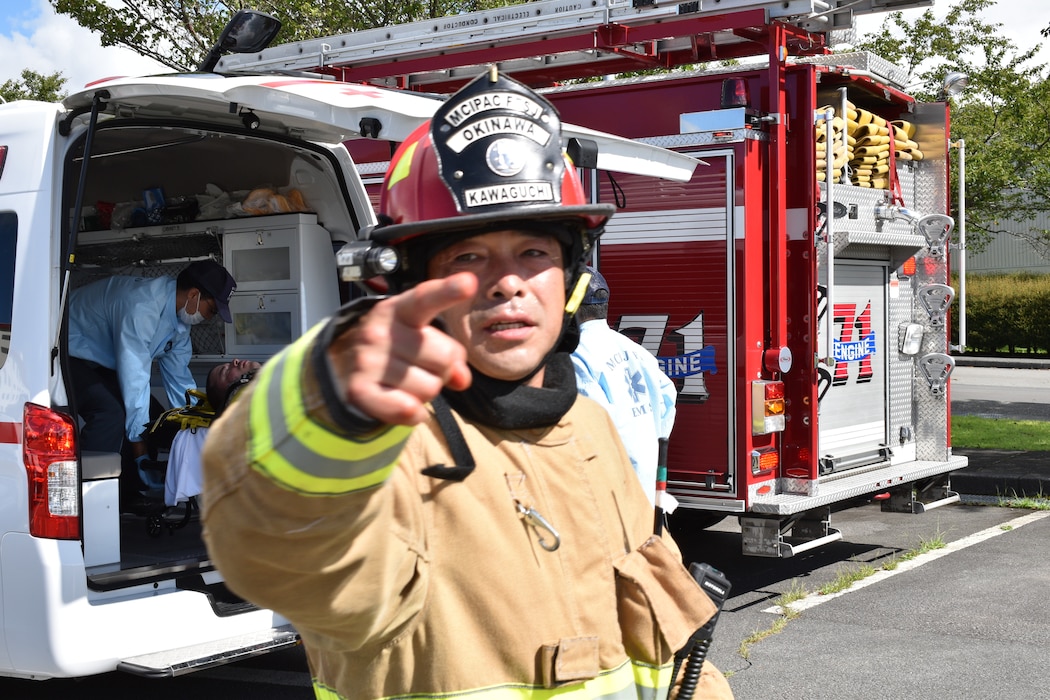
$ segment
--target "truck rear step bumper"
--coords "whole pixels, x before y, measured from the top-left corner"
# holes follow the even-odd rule
[[[751,512],[776,515],[791,515],[873,493],[898,488],[912,482],[965,468],[969,460],[964,456],[952,456],[946,461],[915,461],[821,477],[814,485],[813,493],[809,495],[781,494],[757,499],[751,503]]]
[[[298,634],[289,624],[266,631],[255,632],[201,644],[123,659],[117,666],[117,670],[145,677],[159,678],[177,676],[241,660],[297,645],[300,639]]]

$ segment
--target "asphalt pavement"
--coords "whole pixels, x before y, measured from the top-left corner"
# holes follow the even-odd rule
[[[953,453],[968,457],[969,463],[965,469],[951,473],[952,489],[964,495],[989,496],[1050,496],[1050,451],[1017,451],[982,449],[955,448]],[[954,415],[976,415],[1050,421],[1050,403],[1031,403],[995,401],[986,399],[957,400],[953,395],[951,407]],[[1019,358],[996,358],[963,356],[955,356],[957,367],[968,367],[1037,370],[1045,371],[1050,378],[1050,360]]]

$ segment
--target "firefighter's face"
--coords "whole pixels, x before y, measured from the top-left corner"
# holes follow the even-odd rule
[[[511,381],[522,379],[535,369],[560,337],[565,305],[563,249],[555,237],[535,233],[508,230],[480,235],[457,242],[437,253],[428,264],[428,277],[437,278],[460,272],[470,272],[478,278],[479,286],[474,298],[444,311],[440,316],[450,335],[466,347],[470,364],[477,370],[494,378]],[[542,370],[530,379],[530,385],[539,386],[542,381]]]

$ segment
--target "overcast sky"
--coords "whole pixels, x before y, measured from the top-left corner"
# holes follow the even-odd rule
[[[3,0],[0,10],[0,83],[10,79],[18,79],[24,67],[46,75],[60,70],[67,79],[66,90],[72,92],[97,79],[119,75],[143,75],[167,71],[164,67],[129,50],[115,47],[102,48],[96,34],[81,27],[66,16],[57,16],[46,0]],[[1044,45],[1046,41],[1038,32],[1050,23],[1050,1],[1022,2],[1018,0],[1001,0],[986,16],[987,20],[1002,23],[1004,33],[1021,49]],[[864,17],[857,27],[862,34],[876,30],[881,23],[883,14]],[[934,9],[941,13],[951,4],[951,0],[937,0]],[[1050,47],[1040,55],[1041,62],[1050,63]],[[923,10],[910,10],[907,14],[918,14]]]

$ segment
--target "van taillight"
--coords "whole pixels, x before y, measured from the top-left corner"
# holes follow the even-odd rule
[[[6,164],[6,159],[8,148],[6,145],[0,145],[0,178],[2,178],[5,162]]]
[[[23,437],[23,456],[29,482],[29,506],[30,534],[39,537],[58,539],[80,539],[78,473],[74,439],[75,431],[73,419],[69,416],[35,404],[26,403],[24,408]]]

